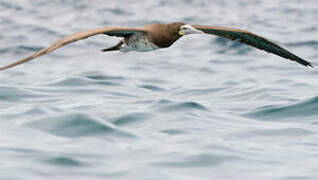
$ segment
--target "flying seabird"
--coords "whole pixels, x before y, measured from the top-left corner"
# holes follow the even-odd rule
[[[264,51],[275,54],[282,57],[299,63],[305,66],[313,67],[310,63],[276,44],[260,36],[245,30],[224,27],[216,26],[195,25],[191,25],[181,22],[167,24],[157,23],[147,25],[141,28],[115,27],[107,27],[89,30],[72,34],[61,39],[50,46],[39,51],[16,62],[0,68],[0,70],[4,70],[26,62],[38,57],[49,53],[61,47],[79,40],[85,39],[92,36],[103,34],[110,36],[123,37],[117,45],[101,50],[104,51],[119,51],[123,52],[134,51],[140,51],[140,52],[156,50],[157,49],[170,47],[174,42],[184,35],[193,34],[209,34],[218,36],[232,40],[237,40],[243,43]]]

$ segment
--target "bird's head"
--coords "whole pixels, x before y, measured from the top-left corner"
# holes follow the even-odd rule
[[[181,25],[179,30],[178,34],[182,36],[184,35],[191,34],[201,34],[205,33],[201,31],[188,24],[184,24],[186,25]]]

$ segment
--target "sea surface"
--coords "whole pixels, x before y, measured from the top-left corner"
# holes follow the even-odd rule
[[[0,0],[0,65],[4,66],[48,46],[57,40],[71,33],[106,26],[120,26],[137,27],[156,22],[168,23],[176,21],[183,21],[192,24],[215,25],[245,29],[270,39],[314,64],[315,68],[308,68],[268,53],[240,44],[209,35],[190,35],[182,38],[169,48],[146,53],[134,52],[124,53],[99,51],[117,43],[119,38],[100,35],[72,44],[20,66],[0,72],[0,180],[100,180],[111,179],[118,180],[224,180],[231,179],[254,180],[318,180],[318,0],[212,0],[152,0],[146,1],[124,0]]]

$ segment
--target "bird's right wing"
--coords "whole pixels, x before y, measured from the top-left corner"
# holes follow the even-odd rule
[[[22,64],[40,56],[47,54],[53,51],[66,45],[74,42],[79,40],[86,39],[86,38],[100,34],[105,34],[111,36],[123,36],[136,33],[146,33],[147,31],[143,28],[135,28],[115,27],[103,27],[105,28],[101,28],[84,31],[72,34],[65,37],[59,40],[50,46],[39,51],[16,62],[5,66],[4,67],[0,67],[0,71],[11,68],[18,65]]]

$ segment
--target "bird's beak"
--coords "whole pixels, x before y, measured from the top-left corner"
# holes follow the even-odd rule
[[[183,29],[179,31],[179,33],[181,36],[189,34],[204,34],[204,32],[193,27],[189,25],[188,24],[188,28],[185,30],[183,30]]]
[[[186,34],[204,34],[204,32],[195,28],[191,26],[191,27]]]

